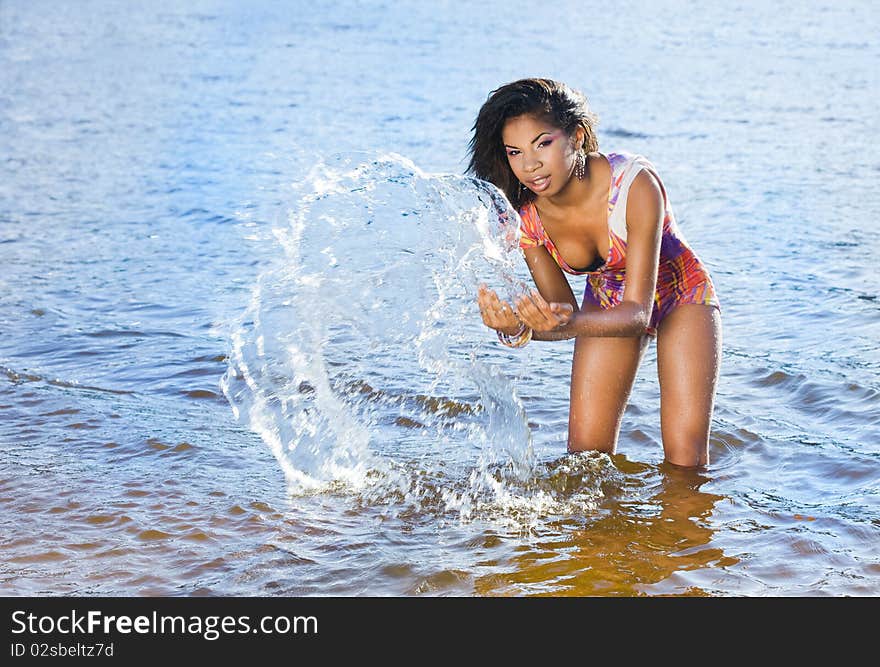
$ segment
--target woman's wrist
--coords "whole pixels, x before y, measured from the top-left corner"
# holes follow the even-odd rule
[[[521,322],[520,326],[514,333],[507,333],[501,330],[496,330],[497,336],[500,342],[505,346],[515,348],[522,347],[530,342],[533,332],[531,328]]]
[[[503,328],[495,330],[501,334],[510,337],[515,337],[522,334],[526,327],[525,323],[521,322],[520,321],[519,325],[513,328]]]
[[[569,318],[566,322],[557,326],[552,330],[557,332],[564,331],[574,331],[578,329],[580,318],[582,311],[576,310]]]
[[[533,331],[531,339],[535,340],[548,341],[555,341],[566,340],[580,336],[585,319],[585,313],[582,311],[576,311],[566,323],[557,326],[549,330],[545,330]]]

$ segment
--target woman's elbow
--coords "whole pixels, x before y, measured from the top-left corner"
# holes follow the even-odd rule
[[[640,318],[634,324],[632,330],[632,336],[637,337],[642,337],[648,333],[650,323],[649,318]]]
[[[653,303],[646,305],[633,302],[633,311],[628,333],[633,336],[638,337],[646,335],[650,327],[651,319],[653,308]]]

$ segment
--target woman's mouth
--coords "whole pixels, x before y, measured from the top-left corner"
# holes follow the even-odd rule
[[[544,176],[529,181],[529,187],[535,192],[539,192],[545,190],[549,186],[550,180],[550,176]]]

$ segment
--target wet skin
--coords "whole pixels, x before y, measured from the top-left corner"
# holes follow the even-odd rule
[[[621,421],[649,336],[645,333],[650,321],[656,285],[664,207],[662,188],[653,176],[643,171],[634,180],[627,200],[627,275],[622,302],[608,310],[578,303],[561,268],[543,245],[522,250],[537,289],[521,295],[511,305],[482,284],[476,296],[484,325],[512,336],[525,324],[533,330],[533,340],[576,339],[572,365],[568,443],[568,451],[598,450],[615,453]],[[507,120],[502,135],[510,167],[521,183],[536,193],[535,206],[549,236],[569,266],[588,266],[608,252],[607,196],[611,178],[610,164],[601,153],[588,154],[585,179],[574,177],[578,149],[585,142],[582,128],[570,135],[541,118],[522,116]],[[666,462],[689,467],[708,465],[708,440],[721,354],[721,326],[719,310],[711,306],[683,303],[664,318],[657,330],[657,359],[661,396],[661,426]]]

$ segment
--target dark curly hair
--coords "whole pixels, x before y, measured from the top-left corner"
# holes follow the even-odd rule
[[[524,115],[533,115],[549,122],[572,136],[580,126],[585,132],[584,149],[588,152],[599,150],[594,126],[598,125],[598,117],[590,110],[586,97],[581,93],[560,82],[542,78],[528,78],[506,84],[491,92],[479,112],[473,127],[473,135],[469,144],[470,160],[466,171],[480,179],[491,182],[503,191],[513,206],[518,209],[536,197],[531,190],[521,188],[509,165],[502,138],[503,125],[508,119]]]

